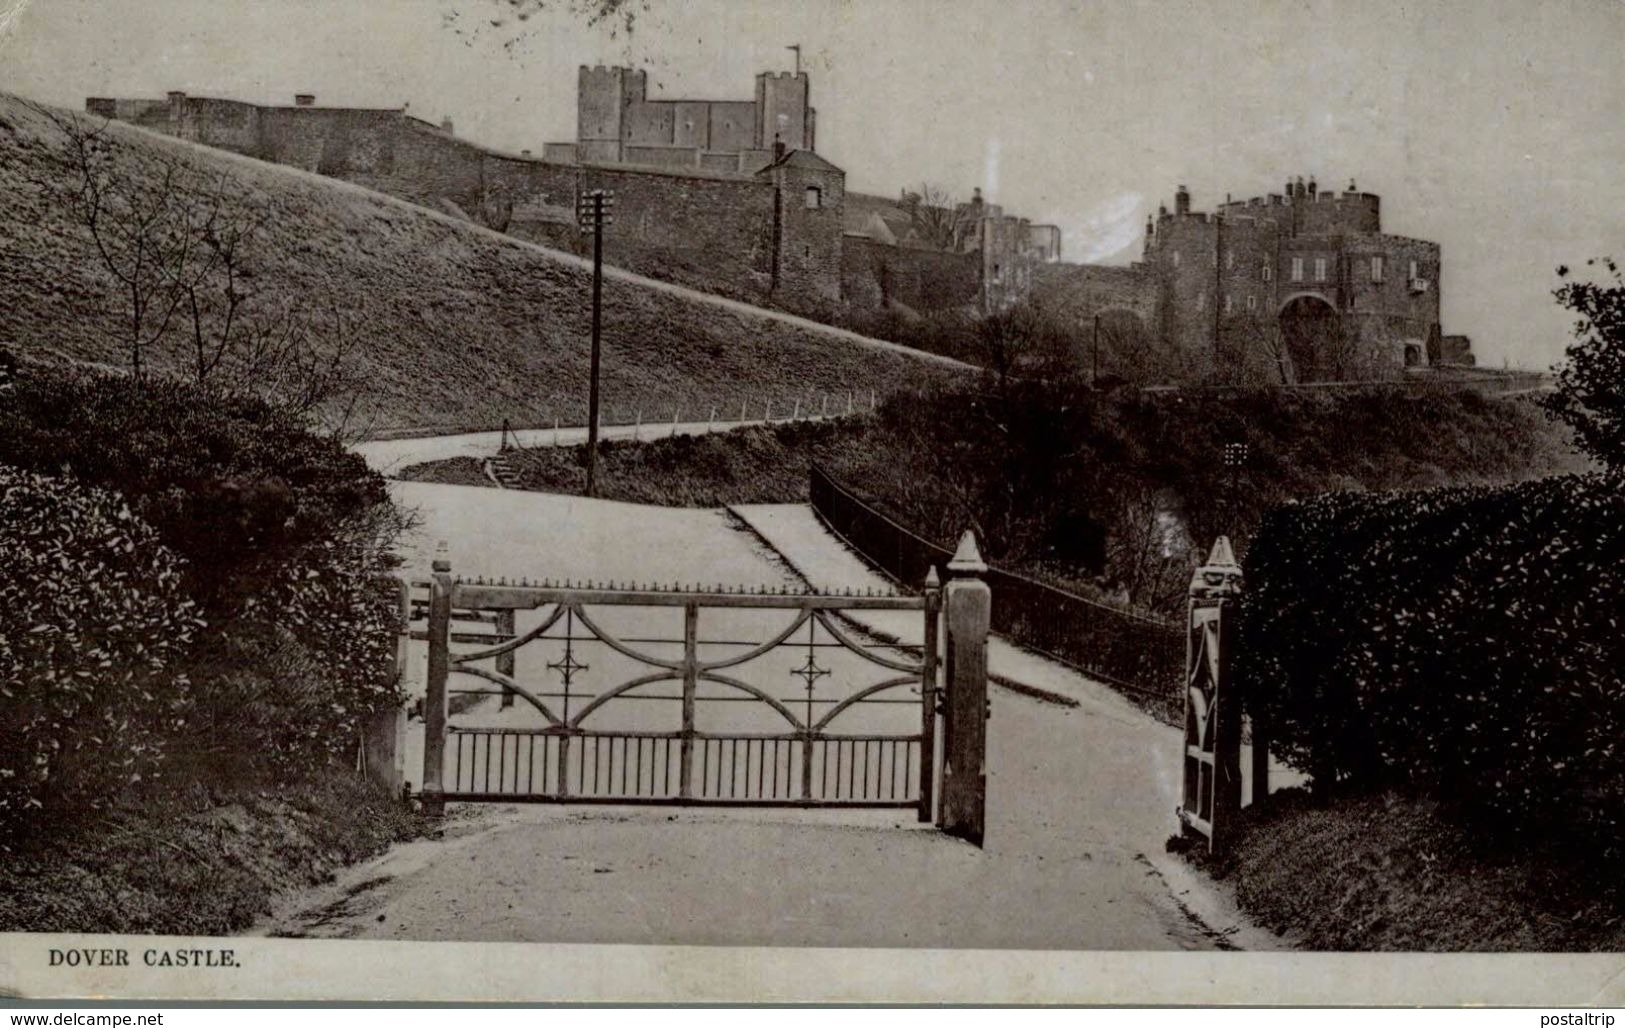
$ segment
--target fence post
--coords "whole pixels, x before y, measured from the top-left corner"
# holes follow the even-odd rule
[[[497,611],[495,629],[498,634],[510,637],[500,642],[508,642],[516,633],[516,617],[514,609],[506,608]],[[516,658],[516,650],[510,650],[505,653],[497,655],[494,669],[499,673],[511,678],[515,676]],[[513,690],[504,686],[500,702],[500,708],[508,708],[514,706],[516,695]]]
[[[677,434],[681,410],[680,406],[674,408],[673,417],[669,437],[674,438]]]
[[[559,418],[555,415],[553,422],[553,446],[558,448],[560,441],[560,423]]]
[[[991,590],[982,577],[987,572],[972,531],[966,530],[948,567],[949,580],[943,594],[947,625],[946,650],[946,691],[943,746],[944,762],[938,826],[948,834],[963,838],[980,848],[985,834],[987,679],[987,641],[991,609]]]
[[[801,402],[799,398],[795,402],[794,409],[791,418],[792,423],[800,419]]]
[[[764,422],[771,424],[771,401],[770,397],[767,401],[764,416]]]
[[[706,434],[713,434],[717,411],[717,407],[713,404],[710,408],[707,421]]]
[[[502,421],[500,438],[499,443],[499,452],[507,452],[510,448],[509,442],[510,426],[510,420],[505,417]]]
[[[1241,806],[1242,785],[1240,764],[1241,694],[1232,672],[1242,574],[1227,537],[1219,536],[1206,563],[1195,571],[1190,588],[1190,608],[1187,642],[1185,725],[1182,740],[1183,787],[1179,815],[1185,833],[1206,837],[1210,853],[1224,850]]]
[[[636,410],[635,415],[633,439],[635,442],[640,440],[641,422],[641,408]]]
[[[450,667],[449,644],[453,582],[446,543],[440,542],[432,566],[428,635],[428,673],[424,706],[425,733],[423,778],[421,792],[424,814],[440,817],[444,812],[443,770],[447,719],[447,685]]]
[[[743,424],[747,419],[748,411],[748,399],[741,401],[741,409],[738,421]]]

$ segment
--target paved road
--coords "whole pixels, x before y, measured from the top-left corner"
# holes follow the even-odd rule
[[[998,690],[990,728],[989,838],[982,851],[919,827],[906,813],[761,812],[635,808],[454,808],[443,838],[409,843],[288,904],[261,928],[264,932],[326,937],[692,944],[1160,949],[1268,946],[1274,940],[1242,924],[1224,898],[1160,853],[1172,823],[1177,739],[1166,729],[1080,677],[1046,667],[1046,685],[1064,687],[1081,702],[1071,709]],[[421,509],[427,526],[406,552],[417,565],[442,534],[464,539],[451,556],[466,573],[777,584],[798,580],[780,556],[722,512],[662,509],[539,494],[396,482],[397,495]],[[822,547],[831,555],[845,552],[828,536]]]

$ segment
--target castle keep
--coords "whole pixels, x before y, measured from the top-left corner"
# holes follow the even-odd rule
[[[579,253],[585,244],[574,220],[578,198],[596,188],[616,193],[616,219],[605,232],[606,260],[647,275],[823,318],[853,308],[996,311],[1031,296],[1082,329],[1093,321],[1188,353],[1192,371],[1203,378],[1243,369],[1273,382],[1384,377],[1411,366],[1472,362],[1468,340],[1439,331],[1439,245],[1382,232],[1379,197],[1350,188],[1340,194],[1297,179],[1278,192],[1197,212],[1185,187],[1147,223],[1143,259],[1127,267],[1062,263],[1060,228],[1032,223],[976,195],[966,203],[933,205],[906,191],[897,200],[846,191],[844,171],[818,154],[809,79],[805,73],[762,72],[751,100],[651,99],[644,70],[584,65],[578,72],[576,140],[544,145],[542,155],[504,153],[457,137],[450,120],[434,125],[402,109],[321,108],[312,94],[297,94],[292,105],[271,106],[171,93],[163,100],[87,98],[86,111],[189,140],[350,181],[520,237]]]
[[[774,159],[775,147],[813,152],[816,113],[809,103],[809,79],[805,73],[758,73],[753,101],[648,99],[646,71],[623,67],[581,67],[578,74],[577,139],[572,143],[547,143],[543,149],[546,159],[569,162],[616,163],[749,173]]]

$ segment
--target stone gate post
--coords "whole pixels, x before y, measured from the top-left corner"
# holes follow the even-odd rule
[[[424,760],[421,795],[424,813],[437,817],[444,813],[443,785],[442,781],[447,720],[447,684],[450,671],[449,640],[452,605],[453,578],[445,544],[441,542],[432,565],[431,588],[428,627],[428,664],[424,716],[425,725]]]
[[[942,600],[946,618],[944,733],[944,761],[938,825],[943,831],[981,847],[985,835],[987,680],[987,638],[990,624],[991,590],[982,577],[987,571],[972,532],[967,530],[947,567],[949,578]]]

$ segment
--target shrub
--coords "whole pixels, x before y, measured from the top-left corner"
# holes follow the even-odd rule
[[[1275,721],[1277,741],[1287,758],[1311,770],[1317,786],[1418,787],[1502,834],[1522,829],[1619,845],[1625,799],[1625,692],[1618,683],[1625,652],[1618,614],[1625,605],[1625,484],[1617,475],[1564,476],[1500,488],[1463,488],[1380,495],[1333,495],[1279,509],[1268,515],[1249,557],[1242,651],[1246,679]]]
[[[164,741],[184,717],[190,698],[182,666],[200,620],[182,589],[182,562],[158,541],[157,534],[115,493],[0,465],[0,594],[0,824],[32,808],[95,806],[153,772],[162,756]]]
[[[241,613],[224,627],[197,672],[195,717],[188,726],[193,752],[223,754],[234,760],[248,759],[269,770],[285,769],[294,762],[317,762],[353,752],[355,726],[374,711],[401,701],[395,666],[397,597],[379,581],[386,570],[380,551],[347,534],[338,534],[278,567],[244,603]]]
[[[0,411],[0,461],[48,474],[67,470],[82,482],[117,490],[158,533],[162,542],[185,560],[191,589],[211,612],[233,610],[254,586],[254,574],[328,537],[335,526],[387,499],[383,479],[333,440],[312,435],[298,419],[253,397],[229,395],[175,381],[136,381],[100,373],[37,370],[21,379]]]

